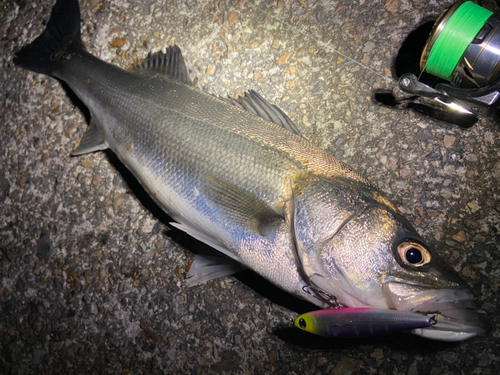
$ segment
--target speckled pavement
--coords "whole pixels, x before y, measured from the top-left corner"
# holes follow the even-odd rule
[[[168,227],[168,218],[156,207],[112,153],[101,152],[76,158],[69,155],[85,129],[89,114],[53,79],[12,66],[13,53],[40,34],[49,16],[53,1],[7,0],[0,3],[0,374],[365,374],[390,375],[445,374],[499,374],[500,362],[500,126],[497,120],[482,120],[468,131],[410,113],[377,106],[369,99],[373,89],[392,89],[391,67],[405,37],[421,23],[436,17],[452,1],[388,0],[375,1],[251,0],[187,1],[167,0],[82,0],[82,38],[91,53],[122,68],[153,51],[178,43],[197,86],[209,92],[229,96],[252,88],[290,114],[305,137],[339,157],[380,187],[417,227],[421,235],[460,273],[474,291],[491,328],[487,335],[459,343],[436,342],[405,334],[362,340],[327,340],[290,328],[294,317],[312,307],[284,294],[249,271],[189,289],[185,285],[185,269],[193,251],[205,246]],[[481,5],[494,10],[493,1]]]

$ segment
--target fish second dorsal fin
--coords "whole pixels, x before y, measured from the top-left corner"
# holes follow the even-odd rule
[[[248,90],[244,96],[240,96],[236,99],[229,97],[217,97],[220,99],[241,109],[246,110],[251,113],[262,118],[267,121],[272,122],[300,136],[302,136],[300,132],[291,119],[278,107],[269,103],[259,94],[253,90]]]
[[[187,84],[191,85],[193,84],[189,76],[180,48],[176,45],[168,47],[165,53],[161,51],[148,54],[147,58],[137,65],[133,66],[130,70],[137,71],[144,71],[163,74]]]

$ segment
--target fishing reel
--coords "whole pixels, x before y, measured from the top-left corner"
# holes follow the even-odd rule
[[[382,93],[375,94],[374,99],[382,104],[405,109],[411,109],[435,119],[453,123],[465,128],[472,126],[480,117],[487,118],[498,114],[500,107],[500,16],[470,1],[458,1],[442,13],[434,24],[425,44],[419,62],[419,77],[414,73],[401,74],[397,87],[393,90],[391,99],[384,98]]]

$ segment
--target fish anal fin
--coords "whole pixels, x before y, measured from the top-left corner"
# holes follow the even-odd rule
[[[280,215],[272,208],[247,191],[227,182],[215,177],[209,176],[205,187],[207,199],[216,205],[222,207],[224,213],[229,224],[238,227],[250,228],[253,233],[265,237],[272,233],[284,222],[284,218]]]
[[[255,115],[260,117],[269,122],[272,122],[300,136],[302,136],[299,130],[290,118],[278,107],[269,103],[259,94],[253,90],[248,90],[244,96],[240,96],[236,99],[229,97],[225,98],[221,97],[218,98],[229,104],[231,104],[241,109],[243,109]]]
[[[165,52],[159,51],[150,54],[140,63],[130,68],[130,70],[139,71],[139,72],[144,71],[155,73],[164,74],[170,77],[178,80],[186,84],[192,85],[193,84],[189,76],[180,48],[176,45],[170,47],[169,46]]]
[[[92,117],[91,121],[80,142],[78,146],[72,153],[73,156],[77,156],[101,150],[107,149],[108,146],[102,133],[95,117]]]

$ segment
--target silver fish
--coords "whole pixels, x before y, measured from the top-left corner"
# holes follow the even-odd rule
[[[169,48],[166,53],[156,53],[134,68],[127,71],[102,61],[88,53],[83,46],[80,35],[80,14],[77,0],[58,0],[46,29],[35,41],[18,52],[14,61],[17,65],[65,81],[91,111],[92,119],[83,138],[73,154],[77,155],[109,148],[115,153],[156,201],[177,222],[172,225],[218,250],[230,259],[221,266],[206,258],[198,257],[191,271],[191,284],[232,273],[244,266],[255,271],[282,289],[321,307],[344,306],[359,308],[364,307],[439,314],[437,325],[413,331],[419,335],[440,340],[462,340],[484,332],[478,317],[473,310],[473,296],[459,276],[442,262],[438,255],[428,248],[412,226],[382,194],[348,166],[304,139],[286,115],[252,91],[242,98],[222,100],[202,92],[192,84],[178,46]]]

